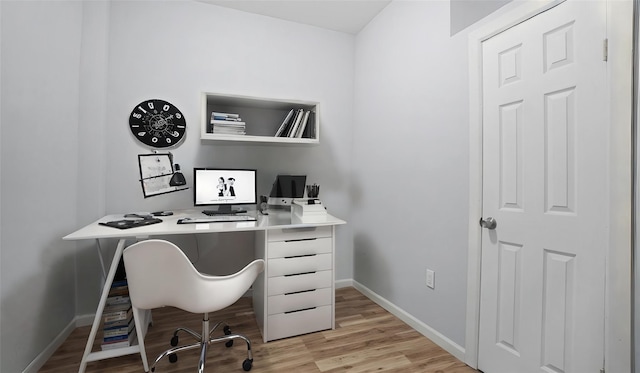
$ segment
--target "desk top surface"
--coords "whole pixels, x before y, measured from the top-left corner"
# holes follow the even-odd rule
[[[346,222],[329,214],[316,219],[311,223],[302,223],[292,222],[290,211],[269,211],[269,215],[256,214],[257,221],[223,222],[188,224],[177,224],[178,220],[184,218],[200,218],[207,217],[199,210],[176,210],[172,216],[161,216],[162,223],[126,229],[120,229],[101,225],[98,223],[124,219],[124,214],[108,215],[64,237],[63,240],[74,240],[108,238],[144,238],[152,236],[179,234],[192,234],[226,232],[255,231],[275,229],[286,229],[345,224]],[[257,212],[249,212],[251,216]]]

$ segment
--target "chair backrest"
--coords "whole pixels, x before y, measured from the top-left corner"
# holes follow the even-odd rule
[[[139,309],[151,309],[166,306],[174,306],[189,312],[196,313],[214,312],[229,306],[238,300],[249,288],[264,268],[264,260],[260,259],[255,260],[236,273],[225,276],[213,276],[201,274],[192,264],[182,250],[172,243],[164,240],[150,239],[133,244],[125,249],[123,254],[132,306]]]

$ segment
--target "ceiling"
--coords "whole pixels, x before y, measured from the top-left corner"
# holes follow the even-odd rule
[[[199,1],[229,8],[291,21],[323,28],[352,34],[356,34],[365,26],[385,7],[389,4],[392,0],[197,0]]]

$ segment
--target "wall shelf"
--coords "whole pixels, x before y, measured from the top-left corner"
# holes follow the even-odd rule
[[[201,99],[202,112],[201,117],[201,140],[214,142],[279,144],[286,145],[293,144],[314,145],[319,143],[319,106],[317,102],[254,97],[203,92]],[[220,134],[212,134],[211,118],[211,112],[239,114],[246,127],[246,135]],[[297,110],[302,109],[310,112],[305,131],[302,137],[275,137],[276,132],[291,109]]]

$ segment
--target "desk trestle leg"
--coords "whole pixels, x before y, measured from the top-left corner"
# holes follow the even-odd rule
[[[116,249],[109,271],[106,276],[105,282],[89,336],[79,368],[78,373],[85,373],[87,362],[113,357],[136,353],[140,352],[145,373],[149,371],[148,363],[146,353],[139,348],[140,344],[123,349],[106,351],[92,352],[93,345],[98,331],[100,327],[103,313],[111,286],[114,277],[126,243],[126,239],[122,238],[118,242]],[[147,322],[144,320],[137,320],[134,313],[134,321],[137,325],[140,322]],[[144,335],[138,335],[138,340],[144,339]]]

